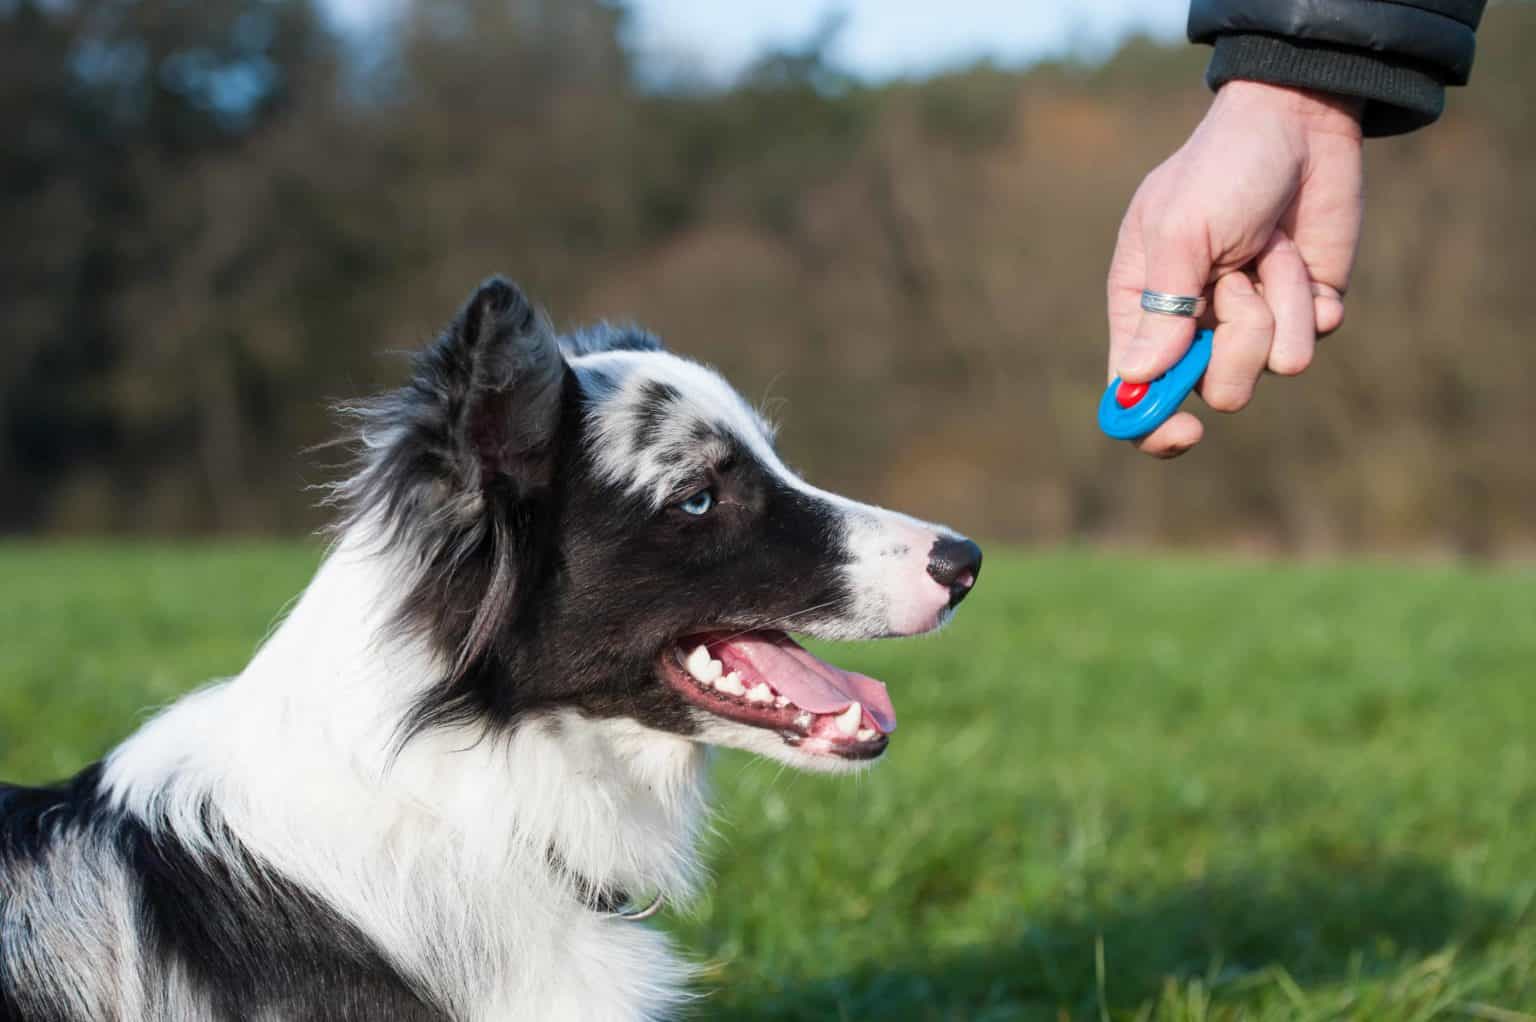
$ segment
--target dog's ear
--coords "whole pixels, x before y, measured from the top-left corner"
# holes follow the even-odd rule
[[[533,533],[550,525],[541,500],[553,484],[561,439],[560,426],[569,370],[549,322],[517,287],[497,277],[483,283],[440,335],[416,356],[408,385],[357,409],[362,468],[337,489],[352,522],[379,514],[387,541],[412,544],[413,576],[402,603],[402,619],[429,635],[453,661],[457,679],[489,650],[540,566],[541,548]]]
[[[446,382],[453,443],[463,482],[483,490],[497,490],[518,499],[548,488],[554,470],[563,390],[567,368],[550,322],[517,287],[496,276],[480,286],[441,338],[436,353],[443,364],[439,364],[438,387]]]
[[[571,374],[550,324],[517,287],[497,277],[482,284],[444,331],[414,357],[411,379],[401,388],[341,410],[354,421],[359,463],[352,475],[335,486],[332,500],[344,509],[344,527],[368,522],[384,544],[409,544],[411,571],[399,614],[409,626],[430,635],[452,662],[458,679],[492,646],[503,624],[516,612],[517,598],[541,572],[543,549],[536,532],[551,527],[543,498],[554,481],[561,441],[560,428]],[[426,716],[453,710],[424,708]]]

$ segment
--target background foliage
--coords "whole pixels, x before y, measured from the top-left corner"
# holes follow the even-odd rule
[[[997,537],[1231,543],[1284,549],[1429,548],[1490,555],[1523,549],[1534,539],[1536,372],[1528,294],[1536,209],[1531,188],[1536,9],[1497,5],[1488,15],[1475,80],[1432,131],[1370,145],[1368,229],[1347,323],[1306,378],[1265,385],[1252,411],[1216,424],[1211,441],[1175,469],[1143,463],[1095,434],[1091,414],[1103,371],[1102,279],[1117,219],[1140,176],[1181,139],[1204,105],[1200,50],[1132,43],[1105,66],[1046,65],[1018,74],[985,67],[876,89],[851,81],[823,58],[826,36],[765,58],[728,91],[648,86],[623,46],[624,10],[595,0],[409,0],[366,39],[338,39],[307,0],[5,0],[0,6],[0,303],[0,529],[142,533],[289,532],[317,523],[305,485],[327,476],[324,458],[300,453],[331,434],[323,404],[395,379],[401,363],[378,353],[411,347],[441,324],[480,278],[498,270],[522,280],[565,325],[593,318],[636,319],[663,332],[676,349],[711,360],[785,419],[785,450],[819,481]]]

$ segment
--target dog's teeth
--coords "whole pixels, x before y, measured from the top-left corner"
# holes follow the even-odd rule
[[[857,731],[862,721],[863,709],[859,702],[853,701],[845,711],[837,716],[835,720],[836,728],[842,735],[852,737]]]
[[[688,671],[697,681],[708,684],[720,677],[723,671],[723,666],[718,660],[714,660],[705,646],[701,644],[690,653],[686,660],[686,667]]]
[[[857,731],[856,738],[860,741],[870,741],[875,735],[875,730],[867,728],[862,728]]]
[[[738,673],[733,671],[714,680],[714,686],[717,691],[727,694],[740,696],[746,692]],[[711,661],[714,670],[717,675],[722,667],[719,661]]]
[[[790,700],[781,695],[775,697],[773,701],[776,708],[784,708],[790,705]]]
[[[808,712],[802,711],[795,719],[796,726],[802,729],[808,729],[813,721],[812,715]]]
[[[764,683],[760,682],[746,692],[749,702],[763,704],[771,702],[773,697],[771,689]],[[735,672],[728,676],[729,677],[735,676]]]

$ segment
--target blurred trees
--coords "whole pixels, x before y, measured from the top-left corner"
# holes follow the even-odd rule
[[[1022,75],[984,68],[874,89],[844,77],[824,57],[831,31],[761,61],[729,92],[646,85],[625,49],[623,7],[597,0],[410,0],[365,39],[336,39],[308,0],[0,0],[0,303],[9,336],[0,348],[0,528],[147,532],[293,530],[320,520],[302,486],[326,477],[325,457],[301,453],[331,434],[325,403],[396,379],[402,363],[379,353],[413,347],[490,271],[516,276],[563,322],[634,318],[663,332],[676,349],[712,361],[783,420],[786,453],[821,481],[991,535],[1054,541],[1074,537],[1223,542],[1296,548],[1441,547],[1491,554],[1531,542],[1536,465],[1523,449],[1536,430],[1534,319],[1525,297],[1536,199],[1526,186],[1536,151],[1524,54],[1536,43],[1536,11],[1524,4],[1491,11],[1475,80],[1434,130],[1371,146],[1368,229],[1347,323],[1305,378],[1266,384],[1251,412],[1214,422],[1202,450],[1174,465],[1146,464],[1093,431],[1093,408],[1103,375],[1102,276],[1119,213],[1141,175],[1180,141],[1203,107],[1202,51],[1133,43],[1102,69],[1047,64]]]
[[[249,392],[279,384],[247,332],[219,322],[234,309],[213,312],[232,291],[231,278],[262,267],[263,238],[243,232],[248,190],[235,182],[222,197],[209,194],[232,167],[244,167],[277,126],[297,115],[302,99],[330,92],[330,42],[307,4],[298,0],[200,0],[82,0],[73,4],[22,0],[6,9],[0,29],[5,144],[0,161],[5,198],[0,207],[0,286],[10,334],[0,366],[0,472],[5,482],[0,524],[12,528],[44,523],[69,511],[58,502],[78,499],[85,522],[153,528],[138,516],[142,496],[157,485],[195,477],[200,492],[175,497],[207,502],[210,521],[238,521],[232,506],[241,500],[243,433],[262,426]]]

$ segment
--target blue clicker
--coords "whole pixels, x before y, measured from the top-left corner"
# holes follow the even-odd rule
[[[1213,333],[1208,329],[1201,329],[1196,334],[1192,345],[1182,358],[1164,374],[1148,384],[1145,393],[1123,405],[1120,393],[1122,382],[1118,376],[1109,384],[1100,401],[1098,415],[1099,429],[1114,439],[1135,440],[1148,435],[1175,413],[1205,373],[1211,358]]]

